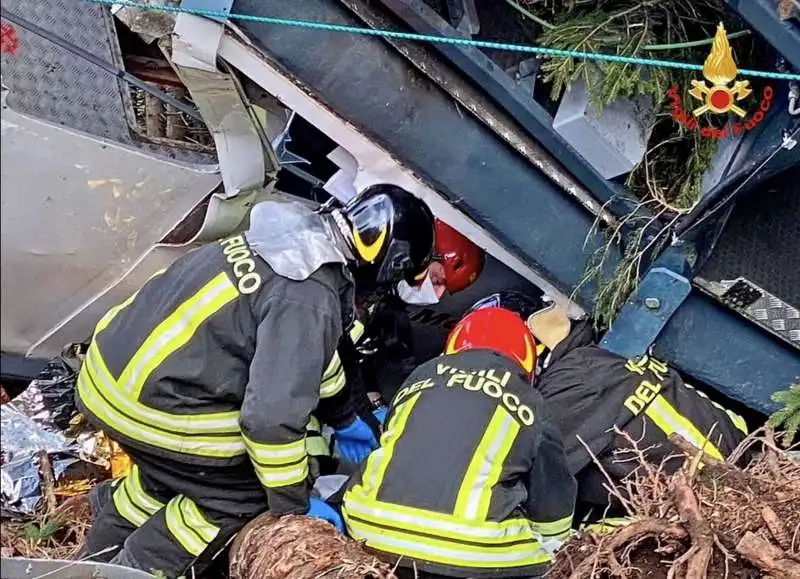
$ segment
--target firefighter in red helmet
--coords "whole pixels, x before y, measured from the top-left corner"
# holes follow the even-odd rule
[[[533,389],[531,382],[536,359],[536,346],[533,336],[518,315],[500,308],[486,308],[469,314],[456,325],[448,339],[445,353],[416,368],[393,398],[379,449],[373,452],[349,482],[343,496],[342,513],[349,534],[369,547],[397,559],[400,567],[423,577],[530,577],[543,575],[552,559],[552,553],[570,533],[576,486],[566,464],[561,438],[542,397]]]
[[[441,344],[446,334],[426,341],[424,347],[420,347],[419,326],[413,327],[408,317],[407,306],[435,303],[446,294],[453,295],[470,287],[480,275],[485,263],[485,252],[465,236],[440,220],[436,219],[433,261],[413,287],[402,282],[398,293],[372,295],[372,301],[359,306],[359,321],[352,335],[354,344],[343,344],[340,350],[348,379],[355,387],[368,391],[371,402],[360,408],[360,414],[369,421],[368,411],[379,409],[379,418],[386,414],[382,399],[390,399],[408,374],[419,364],[437,354],[428,344]],[[363,402],[366,397],[356,397]]]
[[[474,283],[482,271],[485,263],[485,252],[465,236],[441,220],[436,219],[435,226],[435,259],[443,268],[444,286],[449,294],[454,294],[464,290]]]

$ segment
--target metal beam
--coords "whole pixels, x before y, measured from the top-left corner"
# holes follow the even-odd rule
[[[749,23],[751,27],[776,49],[796,70],[800,71],[800,27],[791,18],[783,21],[778,17],[776,0],[726,0],[727,4]]]
[[[553,118],[507,74],[481,51],[476,47],[438,43],[434,46],[440,53],[475,82],[506,110],[535,139],[567,168],[585,186],[593,193],[601,204],[608,203],[608,208],[618,215],[628,213],[629,207],[620,200],[613,199],[624,190],[615,183],[605,179],[592,167],[552,128]],[[433,35],[458,36],[454,29],[421,0],[380,0],[383,4],[417,33]]]

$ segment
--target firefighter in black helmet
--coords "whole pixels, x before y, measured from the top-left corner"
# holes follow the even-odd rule
[[[299,202],[267,201],[253,207],[248,230],[189,252],[149,280],[136,294],[111,310],[98,322],[78,380],[78,405],[87,419],[121,445],[135,463],[129,475],[107,486],[108,501],[93,501],[101,509],[87,538],[84,554],[151,572],[158,569],[168,577],[197,574],[247,521],[267,508],[276,515],[305,514],[335,521],[335,513],[321,501],[311,499],[305,434],[311,412],[335,429],[340,446],[359,454],[378,445],[372,430],[354,413],[334,351],[353,320],[355,286],[374,289],[417,277],[426,270],[434,247],[434,219],[426,204],[397,186],[372,186],[345,208],[314,210]]]

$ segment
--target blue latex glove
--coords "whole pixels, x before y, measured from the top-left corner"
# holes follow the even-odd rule
[[[378,420],[379,424],[383,427],[385,423],[389,408],[385,406],[381,406],[381,407],[373,411],[373,416]]]
[[[341,429],[335,430],[336,438],[336,442],[339,452],[343,459],[349,462],[358,464],[364,460],[372,450],[378,447],[378,442],[371,428],[359,416],[348,426]]]
[[[309,509],[307,513],[308,517],[320,519],[328,522],[334,526],[339,532],[344,533],[344,526],[341,517],[335,509],[334,509],[321,499],[312,497],[309,501]]]

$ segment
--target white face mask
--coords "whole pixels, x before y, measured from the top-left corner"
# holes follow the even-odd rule
[[[426,275],[424,281],[417,286],[411,286],[404,280],[400,282],[397,287],[399,297],[406,303],[412,305],[430,305],[437,304],[439,300],[436,289],[429,275]]]

